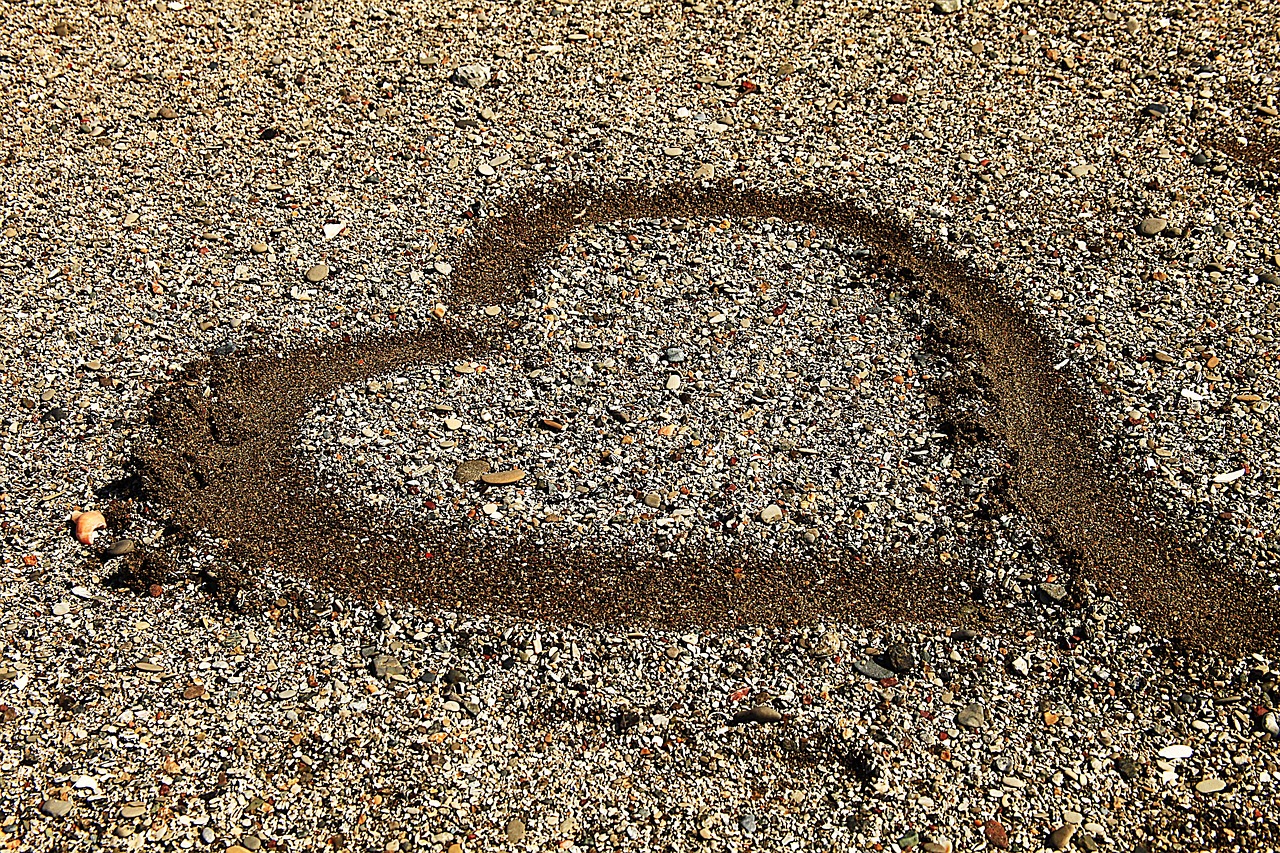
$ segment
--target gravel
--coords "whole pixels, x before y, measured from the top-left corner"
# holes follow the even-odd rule
[[[0,157],[0,372],[0,478],[0,840],[13,849],[413,850],[564,849],[1277,850],[1277,410],[1277,22],[1268,10],[1128,2],[1058,8],[950,1],[870,5],[556,4],[476,7],[164,3],[15,5],[0,24],[0,78],[9,102]]]

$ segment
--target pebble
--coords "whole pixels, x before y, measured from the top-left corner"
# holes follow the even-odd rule
[[[1055,850],[1061,850],[1066,848],[1075,834],[1077,829],[1076,824],[1066,823],[1051,832],[1048,837],[1047,842],[1048,846]]]
[[[490,465],[486,460],[467,460],[458,464],[454,471],[454,479],[460,484],[466,484],[479,480],[492,469]]]
[[[490,81],[491,71],[488,66],[480,64],[462,65],[454,71],[452,78],[456,84],[469,88],[480,89],[487,85]]]
[[[306,280],[311,283],[319,283],[324,281],[330,277],[330,269],[328,265],[323,263],[318,263],[308,269],[305,276]]]
[[[1226,782],[1218,778],[1208,777],[1196,783],[1195,788],[1197,792],[1204,794],[1209,794],[1221,792],[1227,787]]]
[[[120,539],[110,545],[104,552],[107,557],[119,557],[133,552],[136,546],[133,540],[129,539]]]
[[[753,722],[763,724],[779,723],[783,718],[781,713],[774,707],[767,705],[757,705],[736,713],[733,717],[734,722],[740,724]]]
[[[1187,745],[1179,744],[1174,744],[1161,748],[1158,753],[1159,757],[1169,760],[1175,760],[1189,758],[1194,754],[1193,748]]]
[[[504,485],[516,483],[525,477],[525,471],[518,469],[509,469],[507,470],[490,472],[482,474],[480,478],[485,484],[492,485]]]
[[[986,722],[986,714],[985,709],[980,703],[970,703],[962,708],[957,714],[956,719],[959,724],[971,728],[979,728],[984,726]]]
[[[66,815],[73,809],[73,803],[67,800],[52,798],[44,800],[40,808],[41,812],[50,817],[58,818]]]
[[[1140,225],[1139,230],[1142,235],[1150,237],[1155,236],[1163,232],[1168,226],[1168,221],[1160,217],[1150,217],[1143,220]]]

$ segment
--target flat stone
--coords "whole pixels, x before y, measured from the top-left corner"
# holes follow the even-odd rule
[[[51,817],[62,817],[68,814],[72,810],[73,804],[71,801],[59,799],[46,799],[40,807],[40,811],[44,814]]]
[[[525,837],[526,829],[524,822],[519,819],[513,819],[508,824],[506,828],[506,833],[508,842],[513,844],[520,841]]]
[[[453,479],[460,483],[474,483],[489,472],[489,463],[482,459],[469,459],[464,462],[458,462],[458,466],[453,471]]]
[[[128,819],[133,819],[141,816],[145,814],[147,810],[144,804],[136,802],[131,802],[123,805],[120,812],[122,817]]]
[[[509,469],[509,470],[490,472],[482,474],[480,478],[485,484],[492,485],[502,485],[511,484],[517,482],[525,477],[525,471],[518,469]]]
[[[985,725],[986,721],[984,706],[978,703],[972,703],[967,705],[957,713],[956,719],[959,724],[969,728],[979,728]]]
[[[375,675],[380,678],[401,680],[405,678],[406,672],[401,662],[393,656],[388,654],[381,654],[373,659],[373,667]]]
[[[933,4],[934,11],[939,14],[953,14],[959,11],[962,7],[962,0],[935,0]]]
[[[782,509],[776,504],[770,504],[760,511],[759,516],[760,520],[765,523],[773,523],[782,519],[783,515]]]
[[[1175,760],[1189,758],[1194,752],[1193,748],[1187,745],[1181,744],[1173,744],[1160,749],[1157,755],[1161,758],[1169,760]]]
[[[327,264],[321,263],[313,266],[306,272],[305,277],[308,282],[313,283],[318,283],[327,279],[330,274],[330,269]]]
[[[751,708],[741,711],[734,715],[733,722],[740,724],[753,722],[763,724],[776,723],[782,721],[782,715],[778,710],[768,705],[758,705]]]
[[[1216,793],[1224,790],[1227,786],[1225,781],[1220,779],[1211,777],[1203,779],[1195,785],[1196,791],[1203,794],[1207,794]]]
[[[870,679],[877,681],[895,677],[895,673],[871,659],[861,659],[854,662],[854,668],[861,674]]]
[[[1140,234],[1150,237],[1158,235],[1168,227],[1168,221],[1160,217],[1150,217],[1143,220],[1139,227]]]
[[[130,553],[135,550],[135,543],[129,539],[122,539],[115,542],[106,549],[104,553],[108,557],[119,557]]]

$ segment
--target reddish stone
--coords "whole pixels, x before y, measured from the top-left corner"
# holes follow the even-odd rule
[[[984,825],[984,834],[989,843],[996,848],[1003,850],[1008,849],[1009,845],[1008,835],[1005,829],[998,821],[992,819],[986,821]]]

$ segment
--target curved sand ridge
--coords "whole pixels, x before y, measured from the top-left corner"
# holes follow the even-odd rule
[[[300,349],[277,355],[219,357],[191,367],[185,376],[153,399],[156,444],[140,455],[148,497],[168,508],[178,529],[201,529],[231,542],[234,568],[217,571],[224,589],[252,589],[252,575],[263,566],[315,579],[355,595],[400,595],[426,603],[578,621],[648,621],[664,624],[725,624],[850,616],[958,619],[973,611],[959,585],[969,577],[963,559],[947,564],[871,564],[861,555],[831,550],[812,557],[762,560],[749,553],[711,559],[687,552],[672,558],[614,552],[599,542],[538,544],[517,536],[482,550],[443,527],[395,528],[373,510],[340,504],[296,458],[299,423],[320,395],[416,363],[475,359],[502,346],[507,332],[500,320],[445,324],[405,334]],[[1139,485],[1113,482],[1098,447],[1094,411],[1085,393],[1054,367],[1054,349],[1045,334],[986,277],[914,238],[908,230],[884,217],[814,193],[784,196],[726,186],[656,188],[619,184],[601,187],[569,186],[513,198],[505,215],[484,219],[460,254],[453,274],[455,302],[511,304],[529,287],[536,265],[567,233],[584,225],[656,217],[780,218],[833,231],[865,245],[939,295],[972,336],[997,414],[994,425],[1014,465],[1012,483],[1017,502],[1047,533],[1076,576],[1104,586],[1172,637],[1241,650],[1263,647],[1276,635],[1277,619],[1254,584],[1200,555],[1138,499]]]

